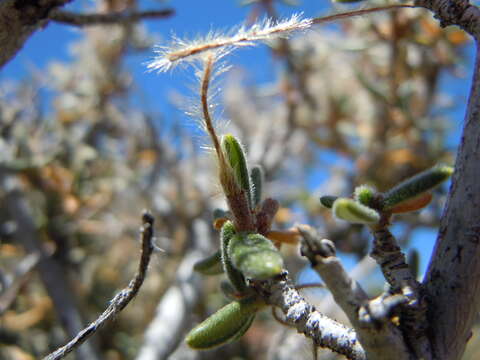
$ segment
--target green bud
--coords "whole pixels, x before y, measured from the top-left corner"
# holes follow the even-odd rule
[[[223,268],[221,260],[221,253],[219,249],[217,252],[206,258],[197,262],[194,266],[194,270],[204,275],[215,275],[223,273]]]
[[[373,188],[367,185],[361,185],[357,187],[356,186],[354,193],[354,199],[358,202],[366,206],[371,206],[376,192]]]
[[[380,219],[380,215],[374,210],[357,202],[352,199],[346,198],[338,198],[334,203],[332,208],[334,216],[340,219],[348,221],[352,223],[369,224],[373,223],[377,223]]]
[[[227,160],[229,164],[233,170],[234,175],[237,185],[243,190],[250,196],[250,178],[247,165],[246,158],[244,151],[241,145],[237,139],[231,134],[226,134],[222,139],[221,146]]]
[[[236,234],[230,241],[228,248],[228,253],[232,262],[233,266],[241,272],[245,278],[257,280],[263,280],[268,279],[280,274],[283,269],[283,260],[281,255],[271,241],[259,234]]]
[[[220,309],[190,331],[186,338],[186,342],[192,349],[206,349],[214,347],[230,341],[235,341],[247,331],[251,324],[256,312],[264,305],[256,299],[248,299],[232,302]]]
[[[333,205],[333,204],[338,198],[339,197],[327,195],[325,196],[320,197],[320,203],[325,207],[331,209]]]
[[[262,169],[261,166],[257,165],[257,166],[252,167],[250,174],[251,181],[252,185],[251,191],[252,203],[252,207],[254,208],[260,203],[262,199],[262,195],[264,179],[264,174]]]
[[[221,259],[224,271],[235,289],[239,293],[244,293],[247,288],[244,277],[241,272],[234,267],[228,252],[229,244],[236,233],[235,227],[231,221],[227,221],[223,226],[221,232]]]
[[[439,165],[422,172],[404,181],[399,184],[385,193],[384,194],[383,209],[388,210],[401,203],[416,197],[434,188],[449,178],[453,172],[453,167],[443,165]]]

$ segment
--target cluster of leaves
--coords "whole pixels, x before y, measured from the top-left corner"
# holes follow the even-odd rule
[[[433,196],[430,191],[449,178],[453,172],[453,168],[445,165],[439,165],[420,173],[409,179],[401,183],[384,193],[378,193],[371,187],[364,185],[358,186],[354,192],[354,199],[344,198],[339,198],[327,195],[320,198],[321,204],[328,208],[332,209],[334,215],[339,219],[345,220],[351,223],[366,224],[374,226],[382,221],[388,221],[388,217],[392,214],[405,213],[420,210],[429,204]]]
[[[264,190],[260,168],[247,168],[244,154],[234,137],[224,136],[221,146],[234,184],[229,193],[242,198],[251,220],[230,210],[216,215],[215,227],[221,231],[221,248],[207,263],[199,263],[196,268],[206,272],[224,272],[229,280],[221,285],[232,302],[206,320],[206,330],[200,326],[192,336],[198,347],[209,347],[235,339],[247,330],[256,314],[264,305],[250,290],[256,279],[273,276],[288,262],[292,274],[297,255],[279,257],[276,245],[285,240],[295,242],[298,234],[270,229],[278,203],[261,197],[261,193],[273,192],[283,205],[276,217],[276,226],[287,228],[296,215],[290,209],[299,203],[308,222],[317,227],[343,251],[363,255],[368,244],[360,227],[330,222],[329,212],[318,206],[318,193],[345,194],[357,184],[368,180],[384,193],[361,188],[353,200],[346,198],[347,218],[362,205],[382,217],[384,210],[392,211],[391,205],[379,205],[378,199],[389,195],[398,181],[440,161],[449,162],[449,152],[445,149],[446,113],[435,111],[440,76],[447,70],[455,71],[466,36],[456,29],[440,30],[428,15],[410,10],[341,23],[342,41],[338,41],[338,34],[320,30],[295,39],[274,39],[268,42],[274,56],[285,66],[277,84],[246,88],[233,79],[226,88],[224,101],[233,130],[245,143],[251,163],[261,163],[270,187]],[[206,219],[213,208],[222,206],[210,181],[215,168],[209,159],[197,155],[190,138],[177,126],[168,135],[169,125],[129,107],[130,78],[121,66],[128,49],[141,43],[137,26],[89,30],[85,39],[74,47],[74,64],[53,64],[48,82],[56,88],[51,113],[43,113],[34,88],[24,86],[1,97],[1,170],[20,182],[34,214],[37,241],[58,261],[78,299],[80,312],[88,319],[99,313],[114,291],[130,279],[137,244],[131,241],[137,230],[139,210],[151,207],[158,221],[160,244],[169,254],[157,258],[135,307],[126,311],[104,335],[99,335],[101,353],[128,358],[134,357],[142,341],[142,333],[154,314],[156,302],[174,282],[175,274],[189,250],[198,248],[195,221]],[[1,355],[11,359],[15,350],[37,357],[64,342],[60,323],[51,319],[62,310],[51,302],[51,294],[37,277],[21,278],[28,283],[5,312],[3,343],[18,346],[2,348]],[[8,204],[1,211],[2,273],[14,274],[17,263],[31,252],[16,240],[17,219],[8,213]],[[438,200],[432,200],[432,219],[416,215],[399,219],[413,228],[419,225],[436,226]],[[328,173],[332,176],[321,188],[301,190],[302,179],[313,173]],[[317,155],[325,149],[340,155],[338,165],[325,164]],[[202,298],[197,309],[209,309],[220,301],[215,298]],[[257,259],[275,258],[276,266],[256,268]],[[252,7],[252,15],[267,12],[260,1]],[[205,244],[216,243],[213,230],[204,237]],[[419,196],[417,207],[428,201],[425,193]],[[202,286],[208,294],[213,282],[205,282]],[[218,358],[231,355],[224,347]],[[2,189],[2,202],[7,196],[6,184]],[[252,254],[251,242],[261,245]],[[263,342],[274,330],[262,333]],[[279,341],[277,349],[289,342]],[[396,212],[405,204],[395,204]]]
[[[220,250],[210,257],[195,264],[195,270],[207,275],[216,274],[220,264],[221,272],[226,273],[229,282],[223,282],[221,288],[228,297],[235,299],[196,327],[188,334],[186,341],[189,346],[198,349],[203,349],[219,345],[225,342],[237,340],[247,331],[253,321],[256,312],[265,305],[260,297],[254,294],[249,286],[256,281],[270,279],[280,274],[283,270],[283,260],[278,250],[267,236],[278,205],[273,199],[262,201],[263,175],[260,167],[255,167],[249,172],[245,154],[238,140],[232,135],[228,134],[223,137],[221,143],[221,156],[226,160],[221,171],[225,193],[231,205],[230,214],[221,210],[216,212],[228,217],[221,217],[216,219],[216,225],[222,224],[220,239]],[[246,217],[254,217],[254,229],[243,230],[240,226],[246,223],[240,219]],[[247,212],[243,211],[246,206]]]

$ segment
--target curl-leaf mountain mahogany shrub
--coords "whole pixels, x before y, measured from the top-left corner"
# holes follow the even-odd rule
[[[319,199],[322,205],[332,210],[335,217],[353,223],[360,223],[374,225],[380,221],[381,215],[410,212],[419,210],[425,207],[431,201],[432,195],[430,191],[448,179],[453,174],[453,168],[445,165],[438,165],[414,176],[402,182],[391,189],[383,193],[376,192],[374,189],[366,185],[362,185],[357,187],[354,192],[354,199],[344,198],[340,198],[329,195],[323,196]]]
[[[263,300],[255,295],[248,287],[248,283],[252,281],[270,279],[282,273],[283,269],[283,259],[278,250],[268,238],[256,232],[238,231],[231,219],[234,208],[231,213],[219,210],[215,211],[215,224],[222,224],[220,235],[220,249],[209,257],[195,264],[194,269],[204,275],[214,275],[224,272],[229,282],[222,282],[221,289],[227,297],[235,299],[209,317],[190,331],[186,338],[186,343],[191,347],[197,349],[206,349],[239,339],[248,329],[252,323],[257,311],[266,305]],[[224,174],[222,184],[226,195],[241,196],[247,203],[249,213],[255,215],[259,209],[262,201],[263,175],[261,168],[255,167],[249,172],[245,154],[240,142],[232,135],[228,134],[223,137],[221,143],[221,153],[224,169],[219,170]]]

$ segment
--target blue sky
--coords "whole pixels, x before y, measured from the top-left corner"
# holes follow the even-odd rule
[[[157,35],[160,40],[169,40],[174,29],[175,34],[189,38],[206,33],[212,29],[229,29],[234,25],[241,24],[247,17],[250,7],[242,7],[239,0],[206,0],[202,1],[180,0],[165,2],[148,0],[141,2],[143,9],[175,8],[176,13],[173,17],[163,20],[146,22],[149,32]],[[69,45],[81,36],[81,32],[71,26],[52,24],[32,36],[18,55],[0,71],[0,81],[9,79],[14,80],[27,79],[32,69],[39,70],[46,69],[49,62],[70,60]],[[127,60],[127,68],[133,75],[136,85],[141,92],[146,104],[150,109],[167,115],[174,110],[168,102],[168,93],[173,90],[182,89],[191,77],[178,71],[158,75],[146,72],[145,64],[154,54],[149,52],[130,56]],[[264,83],[274,79],[278,70],[265,45],[238,51],[229,60],[231,64],[248,69],[250,81]],[[442,80],[442,89],[460,100],[460,105],[452,112],[455,119],[451,138],[448,140],[452,147],[458,143],[460,129],[469,82],[464,79],[456,79],[447,75]],[[302,0],[299,7],[294,7],[278,4],[277,9],[281,16],[287,17],[296,12],[302,11],[305,17],[313,17],[325,14],[330,3],[323,0]],[[431,252],[436,235],[433,231],[418,228],[412,242],[412,246],[417,247],[424,254],[422,268],[426,266],[427,255]],[[69,6],[71,10],[82,11],[82,7],[91,6],[92,1],[78,0]],[[255,59],[254,67],[250,62],[253,55]],[[470,65],[466,67],[469,76]]]

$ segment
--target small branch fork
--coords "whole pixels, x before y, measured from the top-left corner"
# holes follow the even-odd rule
[[[79,346],[94,334],[97,330],[103,326],[117,314],[125,308],[131,300],[135,297],[144,281],[152,253],[154,249],[153,240],[154,233],[153,229],[154,219],[150,213],[144,212],[142,216],[142,220],[143,224],[141,230],[142,245],[141,254],[138,270],[134,277],[127,287],[114,296],[106,310],[93,322],[80,332],[68,343],[47,356],[42,360],[56,360],[64,357],[73,350]]]
[[[415,279],[406,262],[405,256],[398,245],[396,240],[389,230],[386,226],[382,226],[372,231],[374,238],[373,247],[370,255],[380,266],[384,276],[391,288],[390,291],[394,294],[402,294],[408,300],[401,307],[400,325],[409,345],[412,347],[417,357],[428,360],[432,358],[432,354],[430,344],[426,335],[427,329],[427,302],[422,290],[420,283]]]
[[[255,283],[255,287],[264,300],[269,304],[280,308],[285,315],[285,322],[295,328],[309,338],[313,340],[316,346],[324,347],[343,355],[352,360],[367,360],[366,354],[357,338],[355,331],[333,320],[316,310],[312,305],[308,304],[289,281],[286,272],[277,278],[269,281]]]
[[[102,25],[135,22],[142,20],[168,17],[174,14],[174,9],[155,10],[135,12],[129,11],[120,11],[105,13],[80,14],[72,12],[55,9],[49,13],[49,19],[56,22],[80,27],[94,25]]]
[[[407,360],[413,358],[403,339],[402,333],[393,320],[401,304],[405,303],[407,299],[401,295],[384,294],[377,298],[371,300],[357,282],[350,277],[335,254],[335,245],[329,240],[321,239],[316,231],[308,226],[300,226],[298,229],[302,236],[301,254],[309,259],[313,268],[321,277],[337,303],[348,317],[357,334],[358,339],[362,345],[366,356],[369,360],[390,358],[389,354],[395,353],[395,359]]]

